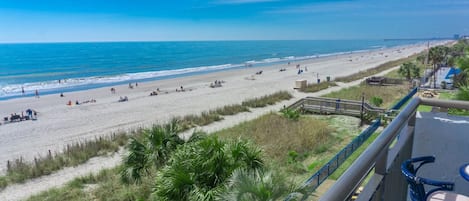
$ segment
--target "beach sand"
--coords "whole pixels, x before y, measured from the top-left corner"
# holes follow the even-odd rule
[[[141,83],[132,89],[125,85],[114,86],[116,93],[112,94],[109,87],[66,93],[62,98],[58,94],[41,96],[40,98],[29,97],[0,101],[0,117],[5,117],[12,113],[19,114],[29,108],[33,109],[38,112],[37,120],[12,123],[0,125],[0,171],[5,173],[7,160],[13,160],[20,157],[29,160],[38,155],[45,155],[48,150],[61,151],[66,145],[79,140],[92,139],[98,136],[111,134],[115,132],[127,131],[141,127],[147,127],[156,123],[163,123],[174,117],[198,113],[226,105],[240,103],[244,100],[269,94],[282,90],[290,91],[297,97],[302,97],[307,95],[293,90],[295,80],[304,79],[315,83],[319,72],[319,78],[324,82],[327,75],[333,79],[339,76],[344,76],[374,67],[385,62],[406,57],[427,49],[425,44],[395,47],[387,49],[326,57],[294,62],[289,65],[285,64],[262,67],[248,67],[241,69],[223,71],[200,75]],[[95,98],[96,102],[70,106],[65,104],[70,100],[73,104],[76,100],[81,102]],[[209,87],[214,80],[224,80],[223,87],[213,88]],[[307,70],[298,76],[296,64],[300,64],[303,70],[306,65]],[[130,101],[122,102],[117,102],[121,96],[127,96]],[[156,96],[148,96],[158,88],[162,91]],[[185,92],[175,92],[180,86],[184,86]],[[259,70],[264,72],[260,75],[254,75]],[[286,68],[286,71],[278,72],[282,68]]]

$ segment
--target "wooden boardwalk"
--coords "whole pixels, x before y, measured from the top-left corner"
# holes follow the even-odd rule
[[[372,120],[384,114],[386,110],[381,108],[375,107],[366,102],[363,103],[359,101],[340,99],[327,98],[319,97],[307,97],[299,100],[288,107],[290,109],[300,109],[304,111],[322,114],[335,114],[353,116],[358,117],[362,117],[369,120]],[[361,109],[363,104],[363,110]]]

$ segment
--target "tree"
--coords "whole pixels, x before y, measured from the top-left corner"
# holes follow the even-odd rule
[[[229,142],[220,140],[215,136],[211,136],[201,140],[181,146],[172,154],[167,165],[161,170],[156,179],[156,186],[153,195],[156,200],[178,200],[182,201],[197,200],[215,200],[218,194],[223,191],[225,182],[232,174],[237,169],[255,170],[263,168],[263,162],[261,158],[261,151],[246,141],[240,140]]]
[[[398,72],[400,75],[404,77],[408,80],[409,80],[412,78],[419,77],[420,75],[420,70],[415,64],[410,62],[405,62],[407,63],[402,64],[399,69]]]
[[[433,66],[433,78],[434,88],[436,88],[436,74],[437,66],[443,62],[446,58],[448,51],[449,53],[449,48],[444,46],[438,46],[430,48],[429,55],[429,59],[431,62]]]
[[[286,197],[290,193],[295,192],[297,193],[291,194],[299,198],[304,194],[298,193],[298,189],[297,185],[287,182],[284,176],[270,171],[264,172],[260,170],[248,171],[241,169],[236,169],[228,180],[225,191],[218,197],[218,200],[223,201],[272,201],[279,200]]]
[[[425,64],[426,60],[426,56],[424,55],[420,55],[415,59],[422,64]]]
[[[127,147],[129,151],[128,155],[124,159],[123,167],[121,171],[121,177],[123,181],[127,183],[132,181],[139,182],[142,176],[142,174],[147,173],[150,168],[155,168],[163,166],[169,158],[171,152],[176,149],[177,146],[185,142],[178,136],[179,129],[175,120],[170,123],[162,126],[154,126],[150,129],[144,130],[142,139],[132,138],[131,139]]]

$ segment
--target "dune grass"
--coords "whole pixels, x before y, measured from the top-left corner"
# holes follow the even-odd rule
[[[254,120],[242,123],[234,127],[230,128],[214,133],[214,134],[224,138],[235,138],[239,137],[253,140],[258,146],[262,147],[265,153],[270,160],[275,160],[285,162],[288,157],[288,153],[293,151],[301,155],[306,152],[327,143],[331,140],[331,134],[334,130],[328,126],[326,122],[312,118],[301,117],[296,121],[291,120],[276,113],[270,113]]]
[[[218,108],[214,110],[209,111],[209,113],[214,113],[220,115],[226,116],[229,115],[234,115],[243,112],[250,112],[249,108],[240,104],[232,104],[234,105],[229,105]]]
[[[152,191],[154,184],[154,177],[143,177],[141,183],[135,184],[122,184],[119,174],[120,167],[115,168],[102,170],[97,174],[90,174],[86,176],[76,178],[63,187],[50,189],[41,193],[30,197],[27,201],[34,201],[38,200],[47,201],[61,201],[65,200],[70,201],[108,200],[113,200],[117,201],[124,200],[148,200]],[[156,170],[151,170],[152,174],[156,174]]]
[[[396,66],[399,66],[404,63],[407,62],[415,61],[416,59],[420,54],[416,54],[409,57],[396,60],[387,62],[376,67],[363,71],[358,72],[347,76],[340,77],[336,77],[333,81],[340,82],[350,82],[374,75],[388,69],[392,68]]]
[[[28,179],[50,174],[64,167],[76,166],[89,160],[90,158],[106,154],[110,152],[117,152],[119,148],[125,144],[129,137],[124,132],[106,137],[99,137],[94,140],[90,140],[74,143],[64,148],[62,152],[58,153],[54,153],[50,152],[46,155],[37,157],[32,162],[28,162],[20,158],[12,162],[9,162],[6,175],[0,177],[0,188],[3,188],[12,183],[18,183],[23,182]]]
[[[187,115],[183,117],[176,118],[179,122],[184,131],[185,130],[199,126],[204,126],[217,121],[223,120],[222,116],[233,115],[237,114],[241,112],[250,112],[249,107],[253,108],[264,107],[268,105],[273,105],[281,101],[291,99],[293,96],[288,92],[284,91],[280,91],[275,93],[257,98],[249,99],[242,102],[242,104],[237,104],[229,105],[211,110],[207,112],[205,111],[198,115]]]
[[[322,82],[318,84],[308,84],[306,88],[300,88],[299,91],[307,93],[311,93],[320,91],[326,89],[330,87],[336,86],[338,85],[334,82]]]
[[[292,98],[293,98],[292,94],[286,91],[280,91],[270,95],[259,97],[261,98],[256,98],[250,99],[243,101],[241,105],[244,106],[253,108],[264,107],[268,105],[272,105],[276,103],[284,100],[288,100]]]
[[[406,86],[399,85],[391,86],[373,86],[363,83],[359,85],[347,88],[334,92],[324,95],[324,97],[337,98],[352,100],[361,100],[363,94],[365,97],[365,101],[369,101],[373,97],[379,97],[383,99],[383,103],[381,107],[385,108],[388,107],[397,100],[405,96],[409,92]]]

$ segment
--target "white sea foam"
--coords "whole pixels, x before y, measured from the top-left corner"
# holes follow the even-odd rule
[[[87,85],[106,84],[137,80],[156,78],[170,76],[175,76],[184,74],[220,70],[244,66],[240,64],[238,65],[227,64],[222,65],[208,66],[170,70],[154,71],[148,72],[130,73],[112,76],[104,76],[92,77],[76,78],[61,80],[61,83],[57,80],[41,82],[37,82],[20,84],[0,85],[0,97],[5,97],[16,96],[21,95],[22,91],[22,87],[28,93],[34,92],[35,90],[44,91],[52,91],[62,89],[70,89],[78,87],[82,87]]]

